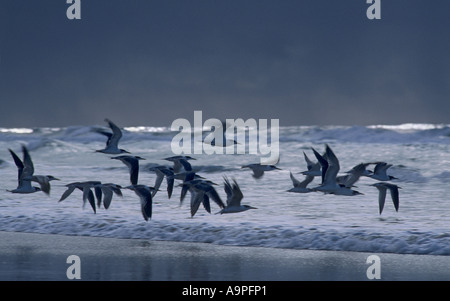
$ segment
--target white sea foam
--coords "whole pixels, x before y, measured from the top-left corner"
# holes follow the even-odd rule
[[[8,133],[25,134],[29,134],[33,132],[33,130],[29,128],[0,128],[0,133]]]

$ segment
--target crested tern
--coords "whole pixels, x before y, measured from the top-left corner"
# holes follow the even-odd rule
[[[176,155],[178,156],[174,156],[165,158],[163,159],[174,163],[173,169],[174,173],[178,173],[180,172],[182,168],[186,170],[186,168],[191,168],[190,170],[192,170],[192,169],[187,161],[190,160],[196,160],[195,158],[188,156]]]
[[[118,196],[123,197],[123,195],[121,191],[122,187],[122,186],[112,183],[106,183],[104,184],[98,184],[94,186],[94,188],[99,187],[100,187],[102,194],[102,198],[101,200],[97,199],[97,204],[98,208],[103,203],[104,208],[107,209],[109,208],[112,200],[113,194],[117,195]]]
[[[354,187],[354,184],[359,180],[361,176],[369,174],[368,173],[366,169],[366,168],[369,163],[360,163],[352,168],[351,170],[347,171],[347,175],[341,176],[340,176],[336,178],[338,183],[348,188]]]
[[[396,211],[398,212],[399,206],[399,189],[401,189],[401,187],[397,186],[398,185],[383,182],[379,182],[379,183],[372,184],[369,186],[373,186],[377,188],[379,192],[379,199],[378,197],[379,205],[379,212],[381,216],[381,214],[383,210],[385,202],[387,191],[389,189],[394,206]]]
[[[158,190],[165,176],[166,179],[167,187],[168,198],[170,199],[173,191],[175,176],[175,172],[174,174],[173,168],[168,168],[170,167],[159,165],[161,166],[155,166],[150,168],[149,170],[155,172],[157,177],[156,178],[154,186],[155,189],[152,196],[153,198],[154,196]]]
[[[242,166],[241,168],[249,168],[251,169],[253,173],[252,176],[256,179],[257,179],[261,178],[264,174],[265,171],[280,170],[282,170],[274,165],[265,165],[258,163],[253,163],[255,164],[250,164]]]
[[[244,196],[238,184],[234,178],[232,185],[228,179],[229,178],[224,177],[224,189],[227,195],[226,203],[227,203],[226,207],[221,210],[216,214],[236,213],[246,211],[250,209],[258,209],[248,205],[241,205],[241,202]]]
[[[16,166],[18,170],[18,185],[16,189],[7,191],[14,193],[20,193],[24,194],[37,192],[42,191],[48,195],[50,192],[50,180],[60,180],[50,175],[34,175],[34,166],[30,155],[28,150],[26,146],[22,145],[23,160],[21,160],[15,152],[10,149],[8,149],[14,160]],[[36,187],[31,185],[31,181],[39,183],[40,187]]]
[[[94,188],[95,194],[95,198],[96,196],[98,202],[101,202],[102,195],[101,182],[99,181],[87,181],[83,182],[76,182],[70,183],[66,185],[67,189],[60,198],[58,202],[61,202],[67,198],[77,188],[83,192],[83,209],[85,205],[88,201],[95,214],[96,212],[96,205],[95,201],[94,194],[91,189]]]
[[[51,175],[32,175],[34,176],[24,178],[24,180],[32,180],[30,181],[36,182],[40,185],[40,189],[49,196],[51,188],[50,181],[55,180],[61,180]]]
[[[361,193],[339,184],[337,182],[337,175],[340,169],[340,165],[338,159],[327,143],[326,146],[325,156],[321,156],[314,150],[315,154],[322,166],[322,171],[326,170],[324,175],[322,176],[323,180],[322,184],[312,189],[315,191],[323,192],[327,194],[343,195],[350,196],[359,195],[363,193]]]
[[[311,176],[320,176],[322,175],[321,170],[321,166],[320,162],[317,162],[315,163],[311,160],[309,158],[306,154],[307,153],[303,152],[305,161],[306,161],[307,165],[307,171],[300,172],[304,175]]]
[[[139,160],[145,160],[145,159],[139,156],[123,155],[119,155],[121,156],[111,157],[111,159],[114,159],[119,160],[123,163],[129,168],[130,177],[130,181],[131,185],[136,185],[138,184],[139,166]]]
[[[374,169],[373,173],[372,173],[367,176],[376,180],[383,181],[387,181],[396,179],[398,178],[388,175],[387,174],[387,170],[394,165],[390,164],[387,164],[386,162],[378,162],[372,164],[376,164],[374,168]]]
[[[182,184],[191,194],[190,206],[191,216],[192,218],[196,213],[201,203],[207,212],[211,214],[210,203],[211,198],[221,209],[225,208],[225,205],[217,192],[210,181],[200,180],[192,180],[186,182]],[[183,200],[180,200],[180,205]]]
[[[309,175],[307,175],[304,180],[300,182],[300,181],[295,178],[292,173],[291,171],[290,173],[290,177],[294,187],[286,191],[289,191],[287,192],[303,193],[307,193],[313,191],[312,189],[308,188],[307,189],[307,185],[313,181],[314,177],[315,176]]]
[[[155,189],[152,187],[146,185],[142,185],[140,184],[138,185],[131,185],[124,188],[126,188],[131,190],[135,192],[135,194],[140,198],[141,212],[143,217],[147,222],[152,216],[152,193]]]
[[[205,179],[205,178],[194,173],[189,173],[183,181],[183,183],[179,185],[182,189],[180,195],[180,207],[188,191],[190,191],[192,197],[192,192],[194,192],[193,186],[201,183],[205,183],[208,185],[217,185],[217,184],[209,180]]]
[[[184,182],[181,184],[182,190],[181,188],[180,199],[180,205],[183,201],[185,196],[189,190],[195,179],[195,175],[197,175],[193,172],[187,172],[182,180]]]
[[[183,167],[185,171],[183,172],[174,173],[174,179],[180,180],[184,181],[183,182],[181,186],[182,188],[180,196],[180,203],[182,203],[184,198],[190,187],[190,186],[194,184],[193,180],[199,180],[206,181],[203,177],[199,176],[195,171],[194,173],[192,166],[188,161],[189,160],[194,159],[190,157],[184,158],[183,157],[185,156],[176,156],[176,161]],[[199,181],[194,182],[197,183],[201,181]]]
[[[112,133],[101,130],[96,130],[96,133],[97,132],[104,135],[108,138],[106,143],[106,147],[105,148],[100,150],[96,150],[96,152],[98,152],[108,154],[116,154],[129,153],[129,152],[123,149],[119,149],[118,146],[119,141],[122,137],[122,131],[118,126],[108,119],[105,119],[105,122],[107,122],[112,131]]]

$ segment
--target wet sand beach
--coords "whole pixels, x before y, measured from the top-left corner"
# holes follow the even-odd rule
[[[199,243],[158,241],[151,241],[143,239],[124,239],[11,232],[0,232],[0,281],[59,281],[68,280],[67,271],[73,267],[76,261],[66,261],[71,254],[79,257],[78,270],[81,280],[96,281],[253,281],[369,281],[366,273],[372,264],[365,262],[370,255],[377,255],[380,259],[380,280],[417,281],[450,281],[450,260],[447,256],[411,255],[381,253],[375,254],[356,252],[305,250],[254,247],[228,246]]]

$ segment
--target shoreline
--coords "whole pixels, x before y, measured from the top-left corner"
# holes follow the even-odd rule
[[[129,239],[30,233],[20,232],[0,232],[0,281],[61,281],[68,280],[67,271],[75,266],[75,261],[68,261],[68,256],[75,255],[79,257],[79,264],[76,268],[82,280],[89,281],[380,281],[368,279],[367,270],[374,264],[366,262],[370,255],[377,255],[380,261],[378,269],[381,281],[450,281],[450,261],[448,256],[353,252],[343,251],[308,250],[237,246],[229,246],[192,242],[154,241],[146,239]]]

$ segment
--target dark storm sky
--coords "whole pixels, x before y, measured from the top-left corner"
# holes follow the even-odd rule
[[[381,0],[381,20],[368,20],[365,13],[369,6],[365,0],[147,0],[81,0],[81,20],[68,20],[65,13],[69,6],[65,0],[40,1],[22,0],[0,0],[0,127],[62,126],[103,124],[106,116],[121,126],[144,125],[169,126],[175,118],[193,119],[193,110],[202,110],[204,118],[278,118],[281,125],[345,125],[396,124],[408,122],[450,123],[450,0]]]

